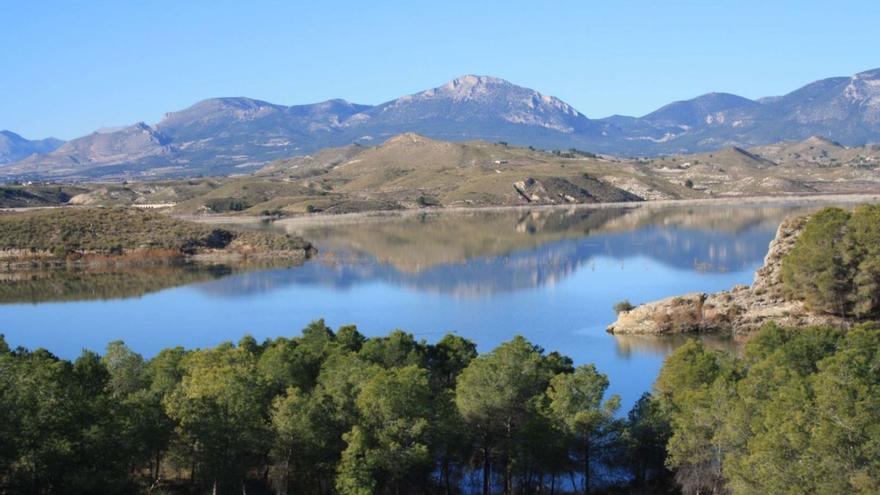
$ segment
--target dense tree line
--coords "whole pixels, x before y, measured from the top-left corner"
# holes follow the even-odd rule
[[[859,205],[851,211],[831,207],[823,209],[810,217],[792,249],[783,260],[783,281],[790,296],[803,300],[812,309],[842,316],[866,319],[880,317],[880,205]]]
[[[431,345],[400,331],[368,340],[351,325],[333,331],[317,320],[295,338],[279,338],[259,343],[250,337],[203,350],[166,349],[147,361],[120,342],[111,343],[102,356],[87,351],[71,363],[42,350],[11,349],[0,340],[0,491],[7,493],[116,493],[178,491],[197,493],[307,493],[348,495],[382,493],[581,493],[640,488],[664,482],[662,442],[649,424],[650,408],[642,402],[627,419],[618,418],[619,397],[607,397],[608,379],[590,365],[575,367],[568,357],[544,351],[519,336],[480,356],[472,342],[451,334]]]
[[[500,493],[510,494],[635,493],[878,493],[880,483],[880,330],[863,326],[846,331],[822,328],[792,330],[768,326],[752,339],[741,358],[709,349],[693,339],[667,358],[652,394],[644,395],[627,415],[619,412],[619,398],[607,395],[608,379],[591,365],[575,366],[568,357],[545,351],[519,336],[480,356],[472,342],[450,334],[431,345],[400,331],[368,340],[351,325],[333,331],[317,320],[295,338],[278,338],[259,343],[251,337],[202,350],[166,349],[147,361],[120,342],[111,343],[102,356],[86,351],[72,363],[42,350],[11,349],[0,337],[0,493],[313,493],[317,494]]]
[[[657,382],[654,405],[671,425],[672,434],[667,445],[667,464],[685,493],[777,494],[880,494],[880,329],[864,326],[845,331],[827,328],[783,329],[770,324],[748,343],[742,358],[711,350],[693,340],[675,351],[666,361]]]

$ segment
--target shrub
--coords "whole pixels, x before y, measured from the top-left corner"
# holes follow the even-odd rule
[[[619,314],[623,312],[630,311],[636,307],[627,300],[623,300],[618,302],[613,305],[613,309],[616,314]]]

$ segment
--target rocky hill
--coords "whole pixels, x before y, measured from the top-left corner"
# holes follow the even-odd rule
[[[633,177],[635,164],[577,155],[564,156],[508,145],[478,141],[460,143],[434,140],[414,133],[406,133],[392,138],[375,147],[353,147],[329,149],[306,157],[276,162],[268,165],[253,177],[231,179],[209,193],[179,204],[176,208],[180,213],[214,213],[238,211],[254,214],[269,212],[291,214],[318,211],[332,213],[439,206],[451,207],[568,204],[620,201],[640,201],[641,197],[600,177],[612,173],[617,177]],[[668,184],[667,195],[687,188]]]
[[[600,119],[590,118],[560,99],[490,76],[464,75],[440,86],[375,105],[360,105],[337,99],[314,104],[287,106],[242,97],[207,99],[181,111],[172,112],[154,126],[141,123],[120,129],[100,131],[73,140],[55,150],[55,141],[39,145],[16,145],[16,151],[5,151],[0,137],[0,159],[16,163],[0,168],[0,179],[109,179],[241,174],[253,172],[274,160],[310,154],[322,148],[346,146],[355,143],[375,146],[398,134],[412,132],[439,140],[456,141],[484,140],[547,149],[578,149],[621,156],[653,156],[715,151],[727,147],[746,148],[784,141],[799,141],[818,134],[848,147],[880,142],[880,68],[846,77],[836,77],[815,82],[784,95],[753,100],[726,93],[711,93],[686,101],[674,102],[642,117],[614,116]]]

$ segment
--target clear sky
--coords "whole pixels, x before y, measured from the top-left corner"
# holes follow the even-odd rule
[[[283,104],[311,103],[337,97],[369,105],[439,85],[464,73],[494,75],[563,99],[590,117],[645,114],[668,102],[712,91],[725,91],[751,97],[781,94],[817,79],[880,67],[880,0],[796,1],[559,1],[398,1],[310,2],[139,0],[41,2],[8,0],[0,6],[0,129],[11,129],[31,139],[50,135],[68,139],[105,127],[160,120],[164,112],[177,110],[210,96],[247,96]]]

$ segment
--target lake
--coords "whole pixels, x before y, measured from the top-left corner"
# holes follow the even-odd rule
[[[251,334],[260,340],[281,335],[294,336],[310,321],[323,317],[331,327],[353,323],[367,336],[383,335],[396,328],[433,342],[449,331],[475,341],[483,352],[519,334],[549,351],[558,351],[573,358],[576,364],[592,362],[611,379],[611,392],[622,395],[624,411],[652,385],[665,356],[686,339],[612,336],[604,330],[614,319],[613,304],[624,299],[638,303],[692,291],[716,291],[751,282],[783,217],[817,207],[813,204],[786,203],[743,206],[638,207],[626,208],[552,208],[367,216],[320,221],[283,220],[254,227],[297,232],[317,245],[320,254],[300,267],[248,270],[226,268],[166,267],[123,272],[6,274],[0,292],[0,329],[11,346],[43,347],[60,356],[74,359],[83,348],[100,352],[109,341],[120,339],[148,358],[168,346],[205,347]],[[736,345],[719,337],[708,340],[708,344],[732,350]]]

